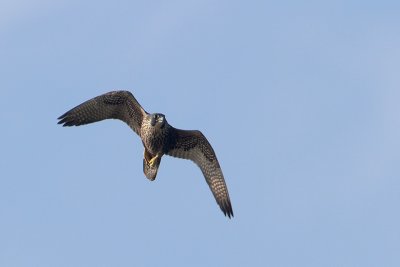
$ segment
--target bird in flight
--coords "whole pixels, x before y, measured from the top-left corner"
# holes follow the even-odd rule
[[[215,153],[212,147],[204,135],[199,130],[183,130],[175,128],[168,123],[164,114],[158,113],[154,113],[150,114],[143,109],[130,91],[112,91],[93,98],[75,107],[59,117],[59,124],[66,126],[79,126],[107,119],[118,119],[126,123],[141,139],[144,147],[143,164],[143,171],[146,177],[151,181],[155,180],[161,161],[163,155],[167,155],[184,159],[189,159],[198,165],[202,172],[218,204],[225,216],[233,217],[233,211],[228,191],[223,174]]]

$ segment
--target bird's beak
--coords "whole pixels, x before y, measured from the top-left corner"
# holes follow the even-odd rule
[[[155,126],[156,122],[156,120],[153,116],[151,119],[151,126]]]

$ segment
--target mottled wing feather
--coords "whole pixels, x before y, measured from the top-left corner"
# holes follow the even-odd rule
[[[58,118],[60,120],[57,124],[63,124],[63,126],[77,126],[91,123],[107,119],[118,119],[123,121],[126,123],[139,135],[143,117],[147,113],[145,111],[134,97],[129,91],[112,91],[91,99],[81,104],[70,110]]]
[[[212,147],[204,135],[199,131],[189,131],[177,129],[171,127],[169,146],[166,154],[175,157],[187,159],[191,160],[199,166],[208,184],[217,202],[224,214],[229,217],[233,216],[233,211],[227,187],[225,182],[224,177],[215,153]]]

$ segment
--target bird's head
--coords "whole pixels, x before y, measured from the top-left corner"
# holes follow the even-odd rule
[[[157,126],[161,128],[165,128],[164,127],[166,123],[165,115],[160,113],[155,113],[151,114],[151,120],[150,122],[152,127]]]

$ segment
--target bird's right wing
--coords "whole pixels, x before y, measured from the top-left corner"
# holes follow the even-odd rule
[[[107,119],[119,119],[126,123],[127,123],[139,136],[143,118],[147,113],[129,91],[112,91],[96,97],[81,104],[70,110],[58,118],[60,120],[57,124],[63,124],[63,126],[77,126],[91,123]]]

